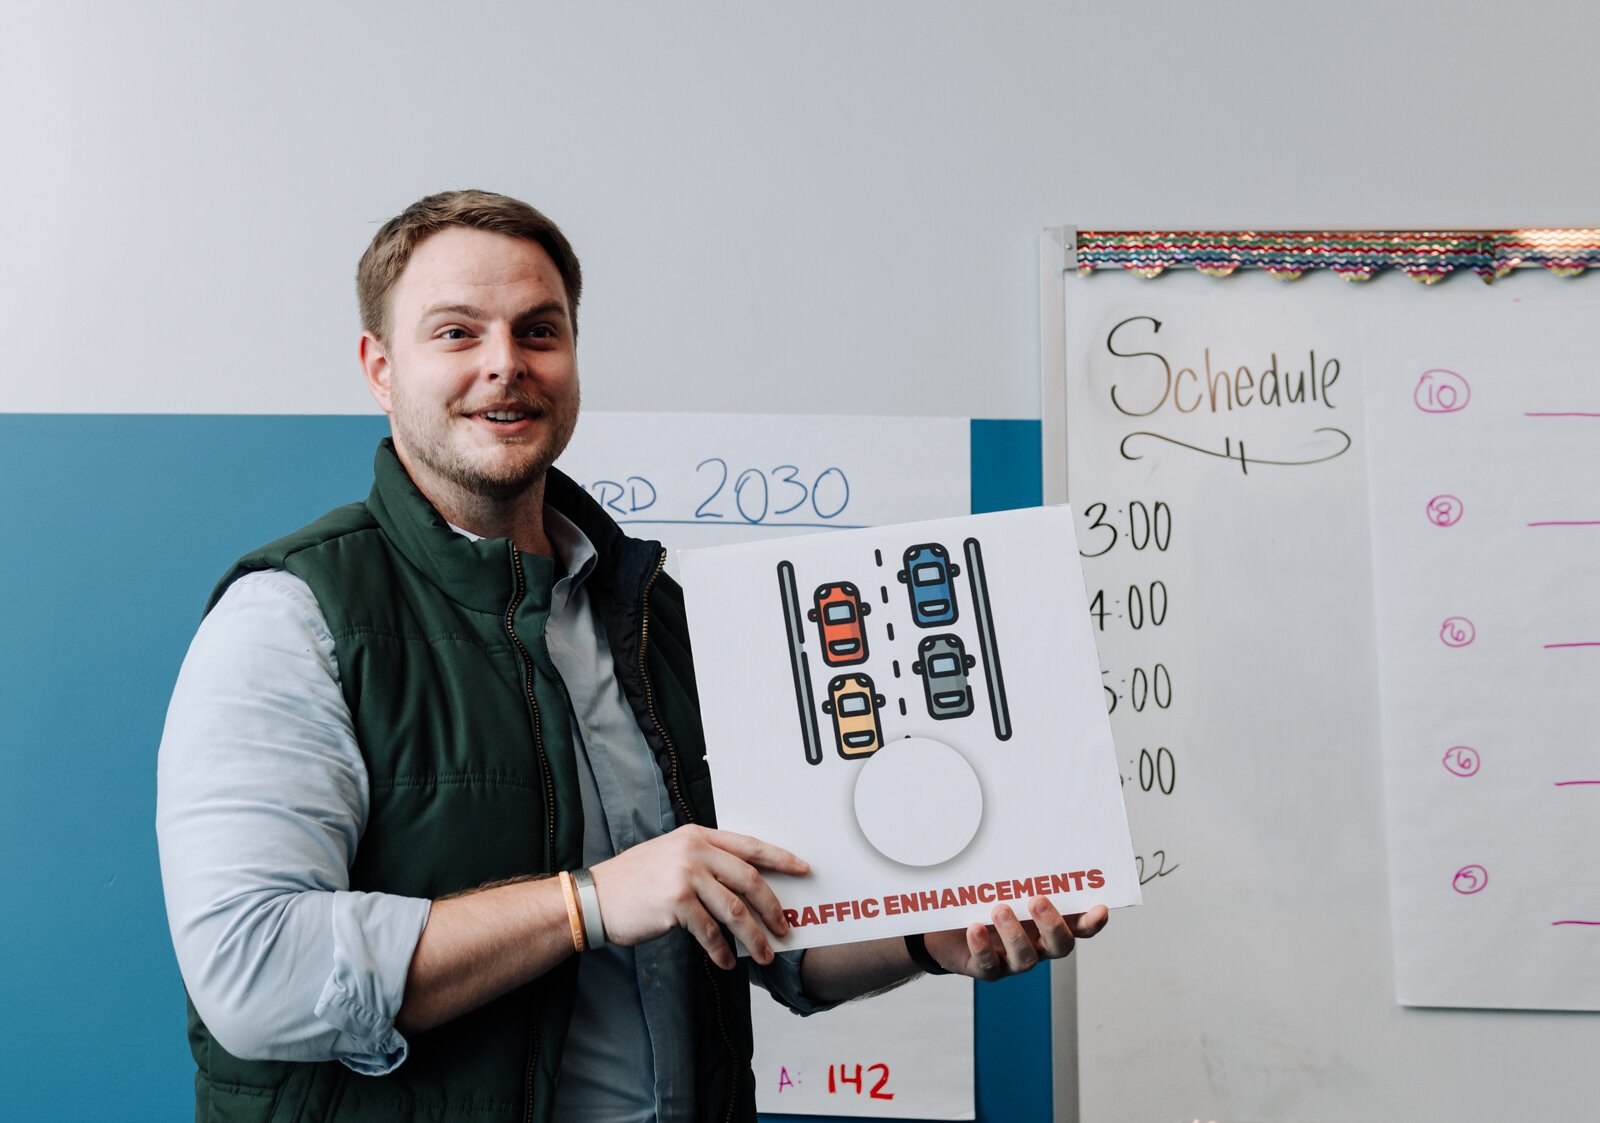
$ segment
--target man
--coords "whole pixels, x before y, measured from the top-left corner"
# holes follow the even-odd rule
[[[753,1119],[747,979],[727,937],[739,938],[768,990],[802,1013],[899,982],[926,968],[993,979],[1063,955],[1106,921],[1104,908],[1064,919],[1041,897],[1023,920],[1001,905],[991,926],[774,956],[770,937],[788,930],[763,871],[805,875],[805,861],[762,840],[716,830],[680,595],[657,544],[628,539],[578,487],[551,468],[577,423],[579,264],[562,232],[526,203],[471,190],[426,197],[381,228],[358,267],[361,369],[393,432],[378,450],[372,495],[242,559],[219,585],[177,683],[160,754],[158,831],[170,924],[191,1003],[190,1038],[197,1064],[197,1119]]]

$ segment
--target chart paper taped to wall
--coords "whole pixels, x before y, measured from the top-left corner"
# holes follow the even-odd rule
[[[1398,1000],[1413,1005],[1600,1010],[1600,752],[1600,713],[1595,706],[1600,668],[1600,386],[1595,374],[1600,332],[1588,307],[1521,304],[1507,299],[1467,317],[1424,314],[1368,331],[1374,362],[1368,386],[1372,506]]]
[[[685,548],[964,514],[970,510],[970,422],[962,419],[587,412],[557,466],[578,481],[633,535],[661,540],[669,549],[669,570],[677,572],[676,551]],[[796,1018],[758,988],[751,988],[759,1111],[887,1118],[972,1119],[975,1115],[973,993],[970,979],[922,978],[894,991],[804,1019]]]

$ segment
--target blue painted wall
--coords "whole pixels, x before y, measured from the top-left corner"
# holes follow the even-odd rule
[[[0,760],[6,779],[0,786],[0,897],[6,913],[0,932],[0,1074],[8,1117],[23,1120],[179,1120],[192,1115],[191,1064],[184,1038],[184,1000],[162,908],[153,823],[156,754],[167,698],[211,584],[238,554],[367,491],[373,445],[388,429],[383,417],[93,416],[0,414],[0,591]],[[1049,987],[1045,972],[978,990],[978,1117],[986,1121],[1050,1118]],[[972,426],[974,510],[1036,505],[1040,495],[1039,424],[977,421]]]

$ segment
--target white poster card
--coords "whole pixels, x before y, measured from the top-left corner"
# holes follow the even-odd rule
[[[678,549],[809,533],[834,527],[859,527],[966,514],[970,509],[970,423],[965,419],[585,412],[573,442],[557,466],[580,482],[633,535],[661,540],[669,549],[669,570],[676,572]],[[755,987],[752,996],[758,1110],[764,1112],[888,1118],[973,1119],[975,1110],[972,984],[969,979],[923,978],[896,990],[805,1019],[796,1018]]]
[[[1595,374],[1600,337],[1591,302],[1524,304],[1507,287],[1501,299],[1477,298],[1471,315],[1423,306],[1403,322],[1387,319],[1368,333],[1373,365],[1367,382],[1375,559],[1397,994],[1408,1005],[1600,1010],[1600,723],[1593,705],[1600,669],[1600,383]]]
[[[697,647],[704,725],[722,825],[766,838],[804,857],[813,867],[809,877],[771,876],[793,930],[778,946],[806,947],[952,928],[989,919],[996,904],[1047,895],[1064,913],[1139,903],[1139,896],[1094,644],[1081,608],[1083,592],[1070,511],[1059,506],[687,552],[682,560],[689,613]]]

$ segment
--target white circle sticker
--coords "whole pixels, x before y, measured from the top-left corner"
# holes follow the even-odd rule
[[[941,742],[924,738],[906,738],[889,742],[863,763],[854,788],[854,807],[858,822],[869,843],[888,859],[904,865],[922,867],[935,865],[959,855],[974,838],[982,817],[983,796],[979,780],[971,765],[957,750]]]

